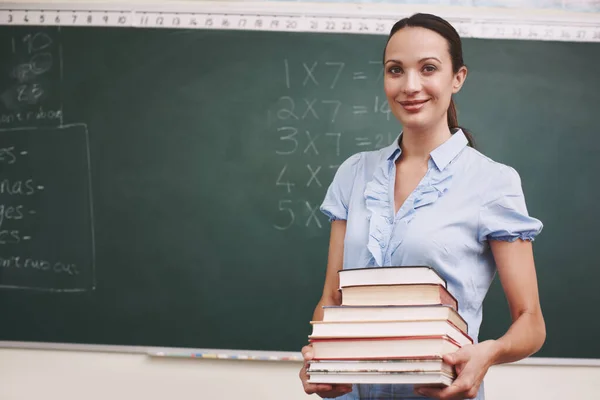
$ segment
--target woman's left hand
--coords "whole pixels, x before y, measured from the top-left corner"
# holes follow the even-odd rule
[[[452,385],[442,389],[423,386],[414,388],[417,393],[427,397],[445,400],[453,400],[472,399],[476,397],[484,377],[493,362],[496,351],[496,342],[491,340],[472,345],[467,345],[455,352],[444,356],[444,361],[455,367],[457,376]]]

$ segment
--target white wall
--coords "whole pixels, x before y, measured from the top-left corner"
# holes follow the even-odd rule
[[[5,400],[83,400],[139,400],[191,399],[198,400],[226,400],[230,399],[257,400],[317,400],[317,396],[304,395],[298,376],[301,362],[263,361],[201,360],[152,358],[144,355],[74,351],[0,349],[0,399]],[[486,400],[600,400],[600,367],[570,367],[509,365],[493,367],[486,378]]]

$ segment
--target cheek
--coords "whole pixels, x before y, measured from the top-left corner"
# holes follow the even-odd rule
[[[430,95],[438,100],[445,101],[451,97],[452,93],[452,82],[448,82],[447,80],[436,79],[438,80],[430,80],[424,84],[424,88],[428,93]]]
[[[398,86],[397,82],[391,79],[384,79],[384,91],[386,95],[386,97],[391,98],[396,98],[399,90],[398,91]]]
[[[424,92],[425,90],[428,94],[436,99],[439,99],[442,95],[442,91],[440,90],[440,86],[438,82],[435,82],[431,81],[426,83],[423,86]]]

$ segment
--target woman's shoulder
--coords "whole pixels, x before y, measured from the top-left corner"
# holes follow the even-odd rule
[[[490,157],[471,147],[467,147],[467,162],[464,170],[469,171],[470,181],[472,185],[479,186],[483,193],[493,196],[497,192],[507,192],[520,191],[522,182],[519,172],[512,166],[493,159]]]
[[[483,174],[488,176],[509,175],[517,173],[514,167],[496,160],[495,160],[476,149],[468,146],[466,149],[468,157],[467,163],[468,169],[478,174]]]

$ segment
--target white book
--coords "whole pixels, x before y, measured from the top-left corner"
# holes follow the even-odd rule
[[[447,319],[464,332],[468,332],[468,327],[467,323],[452,307],[444,305],[418,305],[414,306],[323,306],[323,321],[327,322],[342,321],[409,321],[436,320]]]
[[[388,305],[405,306],[410,305],[414,306],[419,305],[449,305],[458,310],[458,301],[443,285],[435,284],[398,284],[394,285],[369,285],[349,286],[342,289],[342,306],[381,306]]]
[[[388,372],[442,372],[450,376],[454,376],[454,371],[452,366],[444,362],[442,358],[436,358],[432,359],[418,359],[396,360],[324,360],[318,361],[310,360],[307,373],[343,373]]]
[[[347,338],[325,339],[310,339],[308,342],[312,343],[314,355],[313,359],[318,360],[335,359],[339,360],[350,359],[395,359],[428,358],[441,357],[446,354],[455,352],[461,347],[457,342],[446,336],[434,337],[397,337],[375,338]]]
[[[473,341],[468,335],[446,320],[432,320],[428,321],[374,321],[370,322],[364,321],[331,322],[317,321],[311,321],[313,329],[312,333],[309,337],[312,339],[322,338],[354,338],[399,337],[430,336],[448,336],[458,343],[461,347],[473,343]]]
[[[439,284],[446,288],[447,286],[446,281],[439,275],[435,269],[427,266],[403,266],[399,267],[378,267],[351,269],[343,269],[338,272],[340,289],[349,286],[376,285],[418,284]]]
[[[351,373],[329,374],[322,374],[314,373],[309,376],[308,383],[344,384],[393,384],[416,385],[422,385],[444,387],[449,386],[453,383],[453,378],[443,373]]]

